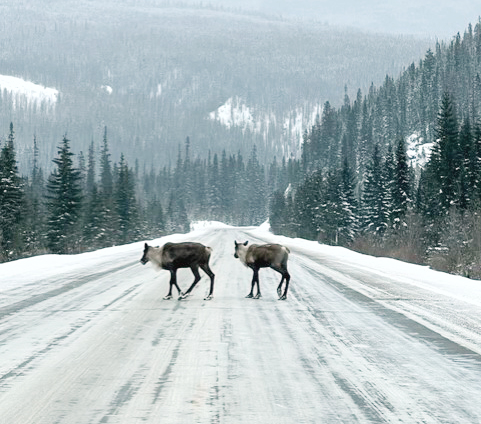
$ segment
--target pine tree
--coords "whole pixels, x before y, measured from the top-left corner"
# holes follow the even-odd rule
[[[371,161],[367,168],[366,173],[362,198],[362,226],[365,231],[378,236],[382,236],[387,226],[387,221],[385,212],[384,195],[385,190],[383,185],[381,161],[378,145],[376,143]]]
[[[147,202],[145,213],[145,218],[146,226],[145,237],[152,239],[153,238],[157,238],[163,235],[165,231],[165,219],[163,210],[161,202],[155,196]]]
[[[209,174],[208,181],[208,190],[209,208],[209,212],[211,219],[216,220],[221,220],[221,216],[223,211],[222,206],[222,199],[221,186],[218,157],[217,154],[214,154],[213,160],[209,167],[208,174]]]
[[[18,173],[14,144],[15,137],[12,123],[11,122],[9,135],[5,145],[2,149],[0,155],[0,246],[1,250],[0,255],[1,259],[6,260],[16,259],[22,251],[22,229],[20,225],[25,216],[25,197],[24,184]]]
[[[103,142],[101,151],[100,168],[101,176],[100,174],[101,182],[100,186],[102,194],[105,199],[111,198],[113,191],[113,180],[112,169],[109,150],[108,146],[107,131],[107,127],[105,127],[104,132]]]
[[[87,174],[86,179],[86,192],[88,196],[92,193],[96,184],[96,168],[95,170],[96,164],[95,157],[94,144],[93,139],[89,147],[88,154]],[[96,186],[95,188],[97,190],[98,190]]]
[[[170,233],[185,233],[189,231],[190,227],[190,222],[188,218],[184,203],[181,197],[177,197],[173,190],[170,193],[167,211],[167,228]]]
[[[324,176],[320,190],[320,202],[316,208],[315,213],[316,225],[319,230],[319,235],[318,239],[323,242],[336,246],[339,242],[339,231],[343,218],[343,208],[341,190],[341,172],[337,171],[329,171]]]
[[[135,195],[135,181],[134,172],[128,166],[122,153],[118,169],[118,174],[116,188],[114,196],[115,200],[115,205],[118,218],[119,242],[124,243],[135,241],[140,238],[139,229],[139,212],[137,202]]]
[[[90,249],[97,249],[106,245],[105,236],[106,236],[102,218],[103,202],[97,188],[97,184],[94,183],[91,189],[85,209],[84,222],[84,228],[83,233],[86,246]]]
[[[118,235],[116,224],[118,221],[118,217],[116,214],[113,195],[114,191],[114,179],[108,144],[107,131],[107,127],[105,127],[103,139],[100,154],[100,182],[98,190],[101,201],[101,207],[99,221],[99,225],[101,229],[100,236],[98,240],[103,247],[111,246],[115,244],[115,241]]]
[[[395,168],[394,183],[392,189],[392,206],[391,221],[393,225],[393,228],[398,229],[405,224],[404,218],[412,202],[411,195],[411,185],[410,173],[407,155],[406,154],[405,143],[403,138],[399,138],[396,148],[395,155]]]
[[[307,176],[303,183],[297,188],[293,202],[294,204],[292,217],[293,221],[293,229],[296,236],[313,240],[317,239],[321,230],[319,226],[320,219],[319,212],[319,208],[322,202],[324,181],[323,183],[323,176],[321,170]]]
[[[441,105],[437,120],[437,139],[431,157],[429,168],[431,168],[432,174],[438,181],[440,187],[439,198],[441,209],[441,214],[445,216],[450,207],[457,204],[459,199],[458,180],[462,163],[462,156],[460,150],[458,136],[458,127],[455,107],[450,95],[445,92]]]
[[[349,164],[347,157],[343,161],[343,167],[341,172],[340,193],[339,201],[341,206],[341,212],[338,226],[339,230],[338,239],[338,244],[345,246],[349,246],[354,241],[359,229],[358,206],[354,191],[354,176]]]
[[[272,230],[275,234],[285,234],[285,230],[287,217],[287,209],[286,200],[283,193],[278,190],[272,194],[270,203],[269,208],[269,220],[270,226]]]
[[[39,151],[36,136],[34,136],[32,171],[31,178],[27,187],[27,221],[25,233],[25,247],[26,253],[33,254],[39,254],[45,247],[45,227],[46,223],[45,218],[46,214],[44,202],[42,201],[45,195],[44,179],[42,169],[39,165]]]
[[[48,180],[47,187],[47,202],[48,216],[47,229],[48,247],[54,253],[70,253],[79,249],[79,219],[81,211],[82,194],[81,187],[81,178],[79,170],[74,168],[72,157],[74,155],[70,150],[69,140],[64,136],[62,143],[59,147],[58,156],[53,161],[57,168],[53,171]]]
[[[395,184],[395,165],[394,158],[392,150],[392,146],[390,143],[382,166],[381,175],[381,183],[383,192],[382,195],[382,204],[383,208],[382,211],[384,220],[388,226],[393,223],[393,200]]]
[[[248,191],[247,204],[247,211],[249,218],[248,225],[260,225],[267,217],[267,209],[268,205],[266,201],[265,179],[264,170],[258,161],[256,144],[254,145],[247,164],[245,177],[246,187]]]

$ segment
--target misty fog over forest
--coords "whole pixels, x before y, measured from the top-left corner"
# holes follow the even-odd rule
[[[235,1],[227,5],[125,0],[118,2],[70,1],[2,4],[0,80],[0,123],[4,128],[0,159],[1,260],[48,252],[69,254],[188,230],[193,220],[215,220],[235,225],[258,225],[269,219],[273,232],[347,247],[367,253],[388,255],[417,263],[428,263],[440,269],[473,277],[481,276],[481,265],[477,259],[478,239],[467,236],[478,233],[481,196],[481,76],[481,24],[477,16],[450,36],[434,37],[432,31],[445,20],[455,24],[461,12],[450,15],[450,2],[438,2],[434,14],[421,13],[429,5],[363,4],[363,12],[346,2],[346,27],[334,25],[319,15],[331,16],[340,4],[323,7],[306,2],[293,7],[287,3],[249,2],[241,9]],[[406,31],[384,30],[380,22],[389,14],[405,24]],[[362,20],[364,12],[371,16],[364,28],[351,24],[350,15]],[[309,18],[301,17],[303,4],[312,12]],[[423,31],[412,31],[412,22],[418,22]]]

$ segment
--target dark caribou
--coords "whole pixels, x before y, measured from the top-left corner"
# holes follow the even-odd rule
[[[245,297],[259,299],[261,295],[259,284],[259,268],[269,267],[280,273],[282,276],[280,283],[277,289],[279,300],[286,300],[290,278],[287,268],[287,262],[290,251],[287,247],[277,244],[266,244],[262,245],[252,244],[247,248],[248,241],[241,243],[235,242],[235,251],[234,256],[240,259],[242,263],[253,270],[253,274],[251,292]],[[285,287],[283,295],[282,293],[282,285],[285,280]],[[254,288],[257,284],[257,293],[254,297]]]
[[[150,261],[153,265],[159,269],[164,269],[170,271],[171,275],[169,292],[163,299],[172,299],[172,286],[176,287],[179,293],[179,300],[186,298],[201,278],[199,272],[199,267],[210,277],[210,291],[204,300],[209,300],[213,297],[214,283],[214,275],[209,266],[209,261],[212,249],[199,243],[192,242],[174,243],[169,242],[160,247],[153,247],[145,243],[143,255],[140,261],[143,265]],[[180,289],[177,283],[176,273],[178,268],[191,268],[195,278],[189,289],[184,294]]]

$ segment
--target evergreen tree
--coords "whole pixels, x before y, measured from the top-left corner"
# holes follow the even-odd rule
[[[118,218],[116,214],[113,195],[114,191],[114,174],[110,158],[107,134],[107,127],[105,127],[103,139],[100,154],[100,177],[99,194],[101,201],[101,207],[99,220],[99,224],[102,230],[100,234],[99,241],[105,247],[114,245],[117,235],[118,237],[116,223],[118,222]]]
[[[270,226],[272,230],[275,234],[285,234],[285,230],[287,218],[288,218],[286,200],[283,193],[278,190],[272,194],[270,203],[269,208],[269,220]]]
[[[36,136],[34,136],[32,171],[31,178],[27,187],[27,193],[26,197],[27,201],[27,212],[26,217],[27,221],[25,233],[25,249],[28,254],[38,254],[45,248],[45,217],[46,215],[45,206],[42,200],[45,196],[43,171],[39,165],[39,151]]]
[[[317,239],[321,230],[319,226],[320,219],[319,214],[319,208],[321,204],[323,195],[322,189],[324,185],[322,172],[318,171],[307,176],[303,183],[297,189],[295,193],[293,209],[293,224],[296,236],[313,240]]]
[[[367,167],[362,198],[362,226],[365,231],[378,236],[382,236],[387,226],[387,220],[384,201],[384,194],[385,192],[383,184],[381,160],[377,143],[374,147],[371,163]]]
[[[101,176],[100,174],[101,182],[100,186],[103,197],[107,200],[110,199],[113,193],[113,179],[112,168],[108,144],[107,133],[107,127],[105,127],[103,141],[101,150],[100,167]]]
[[[168,229],[170,233],[187,233],[190,229],[190,222],[188,218],[184,203],[182,197],[177,197],[173,190],[170,193],[167,211]]]
[[[74,168],[72,157],[74,155],[70,150],[69,140],[64,136],[62,143],[59,147],[58,156],[53,161],[57,168],[53,171],[48,180],[47,187],[47,204],[48,214],[47,229],[48,247],[54,253],[70,253],[79,249],[79,219],[81,211],[82,194],[81,187],[81,178],[79,170]]]
[[[430,168],[430,175],[436,180],[436,185],[440,187],[439,194],[440,209],[439,213],[445,216],[450,207],[457,204],[459,199],[459,189],[458,180],[462,163],[462,156],[460,150],[458,138],[458,127],[456,114],[453,101],[448,93],[444,94],[437,120],[437,138],[428,167]]]
[[[209,212],[212,220],[220,220],[223,212],[222,205],[222,201],[221,182],[220,178],[218,157],[217,154],[214,154],[213,160],[209,167],[208,190],[209,208]]]
[[[103,206],[102,199],[95,183],[94,183],[91,189],[85,209],[84,226],[84,235],[85,245],[90,249],[97,249],[107,245],[105,230],[103,223]]]
[[[247,204],[247,212],[250,225],[260,225],[267,217],[267,209],[268,205],[266,201],[265,180],[264,170],[258,161],[256,144],[254,145],[247,164],[245,177],[246,187],[248,191]]]
[[[381,183],[383,192],[382,195],[382,213],[385,221],[388,226],[393,223],[393,211],[394,207],[393,203],[393,199],[395,187],[395,167],[394,158],[392,150],[392,146],[390,143],[382,166],[381,175]]]
[[[89,147],[88,154],[87,176],[86,177],[86,191],[87,195],[91,195],[96,184],[96,169],[95,171],[96,164],[95,157],[94,144],[93,139]],[[96,186],[95,188],[97,190],[98,190]]]
[[[343,167],[341,172],[340,193],[339,202],[341,206],[341,212],[338,226],[339,230],[338,239],[338,244],[348,246],[353,242],[359,229],[358,207],[354,191],[354,176],[349,164],[347,157],[343,161]]]
[[[337,171],[328,171],[324,177],[320,189],[320,202],[315,209],[315,214],[316,226],[319,230],[319,234],[318,239],[323,242],[336,246],[339,242],[339,231],[342,224],[343,216],[343,205],[341,201],[341,172]]]
[[[399,228],[405,224],[404,218],[412,202],[411,197],[411,182],[410,173],[407,155],[406,154],[405,143],[403,138],[399,138],[395,153],[395,175],[392,193],[392,209],[391,218],[394,229]]]
[[[17,258],[22,252],[23,245],[21,223],[25,217],[25,197],[24,184],[18,173],[14,144],[14,132],[13,125],[11,122],[9,135],[5,144],[0,153],[0,257],[4,260],[9,260]]]
[[[139,212],[135,194],[135,178],[134,173],[128,166],[122,153],[118,169],[118,183],[116,184],[115,197],[115,203],[118,220],[119,242],[122,243],[131,242],[140,239],[139,228]]]
[[[151,199],[147,203],[145,214],[145,220],[146,224],[145,237],[152,239],[153,238],[157,238],[163,235],[165,231],[165,219],[163,210],[161,202],[155,196]]]

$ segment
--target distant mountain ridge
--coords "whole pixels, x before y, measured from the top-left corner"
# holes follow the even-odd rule
[[[328,99],[335,105],[342,104],[345,88],[351,97],[360,88],[367,92],[372,82],[380,83],[386,74],[398,74],[413,61],[419,60],[430,45],[429,40],[406,37],[383,36],[351,31],[342,31],[311,22],[229,12],[209,7],[191,7],[148,1],[140,3],[128,0],[97,2],[39,1],[32,4],[20,1],[14,5],[0,5],[0,12],[4,18],[0,26],[0,75],[17,78],[59,91],[54,111],[44,103],[33,109],[25,96],[4,89],[0,98],[0,133],[7,134],[9,122],[14,122],[21,169],[26,172],[31,161],[34,134],[39,145],[41,166],[49,168],[63,135],[68,134],[75,152],[86,152],[91,141],[100,144],[104,128],[108,127],[113,161],[118,161],[121,151],[132,165],[137,158],[140,165],[160,167],[174,162],[180,146],[189,135],[193,154],[206,156],[208,150],[248,153],[256,143],[261,160],[298,153],[299,128],[309,128],[314,111]],[[239,99],[239,107],[250,111],[255,129],[230,125],[210,116],[231,100]]]

